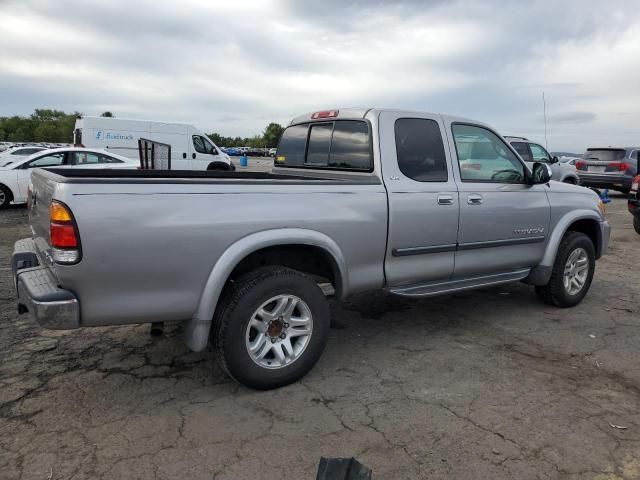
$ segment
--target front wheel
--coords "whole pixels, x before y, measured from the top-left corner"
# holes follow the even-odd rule
[[[575,306],[581,302],[589,289],[595,269],[595,248],[590,238],[582,232],[569,231],[565,235],[559,247],[553,267],[551,277],[547,285],[536,287],[536,292],[541,300],[548,304],[563,308]]]
[[[263,390],[275,388],[289,384],[301,378],[313,368],[325,348],[328,339],[330,322],[328,303],[322,291],[312,279],[300,272],[279,266],[261,268],[246,275],[228,286],[216,312],[212,334],[218,360],[224,370],[234,379],[248,387]]]
[[[636,232],[636,233],[640,234],[640,216],[634,216],[633,222],[633,226]]]

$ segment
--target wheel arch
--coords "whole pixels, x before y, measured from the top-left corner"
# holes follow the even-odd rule
[[[228,163],[221,160],[216,160],[209,163],[206,169],[208,171],[214,170],[229,171],[233,170],[232,165],[231,163]]]
[[[586,234],[592,241],[594,245],[597,259],[602,255],[602,232],[599,225],[602,220],[596,212],[588,210],[575,210],[564,216],[556,225],[551,235],[547,245],[543,259],[540,264],[541,266],[552,267],[561,241],[567,231],[578,231]]]
[[[211,324],[220,295],[229,280],[251,270],[252,267],[270,264],[272,259],[284,259],[285,266],[293,268],[301,266],[300,254],[307,253],[312,261],[323,258],[327,263],[323,270],[315,270],[304,272],[322,276],[330,271],[337,298],[343,298],[348,290],[348,280],[346,263],[340,248],[333,239],[323,233],[306,229],[286,228],[257,232],[242,238],[228,247],[218,259],[212,269],[205,284],[195,313],[192,319],[186,322],[183,329],[185,342],[189,348],[195,351],[204,350],[207,346]],[[290,258],[285,258],[282,254],[284,249],[295,249],[295,254]],[[258,259],[266,259],[267,263],[260,263]]]

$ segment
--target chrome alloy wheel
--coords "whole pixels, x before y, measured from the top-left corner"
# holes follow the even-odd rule
[[[278,295],[264,302],[253,314],[246,330],[245,337],[245,344],[250,357],[255,363],[264,368],[273,369],[278,369],[289,365],[298,359],[304,352],[311,338],[313,327],[313,320],[310,308],[303,300],[293,295]]]
[[[569,295],[576,295],[582,290],[587,280],[589,269],[589,260],[586,250],[582,248],[577,248],[571,252],[567,259],[564,270],[563,279],[564,288]]]

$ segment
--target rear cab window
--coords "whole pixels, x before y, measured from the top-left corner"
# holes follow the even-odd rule
[[[312,122],[294,125],[287,128],[282,135],[276,154],[275,165],[279,167],[316,168],[339,170],[363,171],[368,172],[373,171],[373,161],[371,147],[371,137],[369,125],[365,120],[336,120],[324,122]]]

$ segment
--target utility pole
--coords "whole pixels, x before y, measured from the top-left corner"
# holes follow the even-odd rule
[[[545,93],[543,90],[542,95],[543,106],[544,124],[544,128],[545,146],[547,150],[548,150],[547,129],[546,107]]]

